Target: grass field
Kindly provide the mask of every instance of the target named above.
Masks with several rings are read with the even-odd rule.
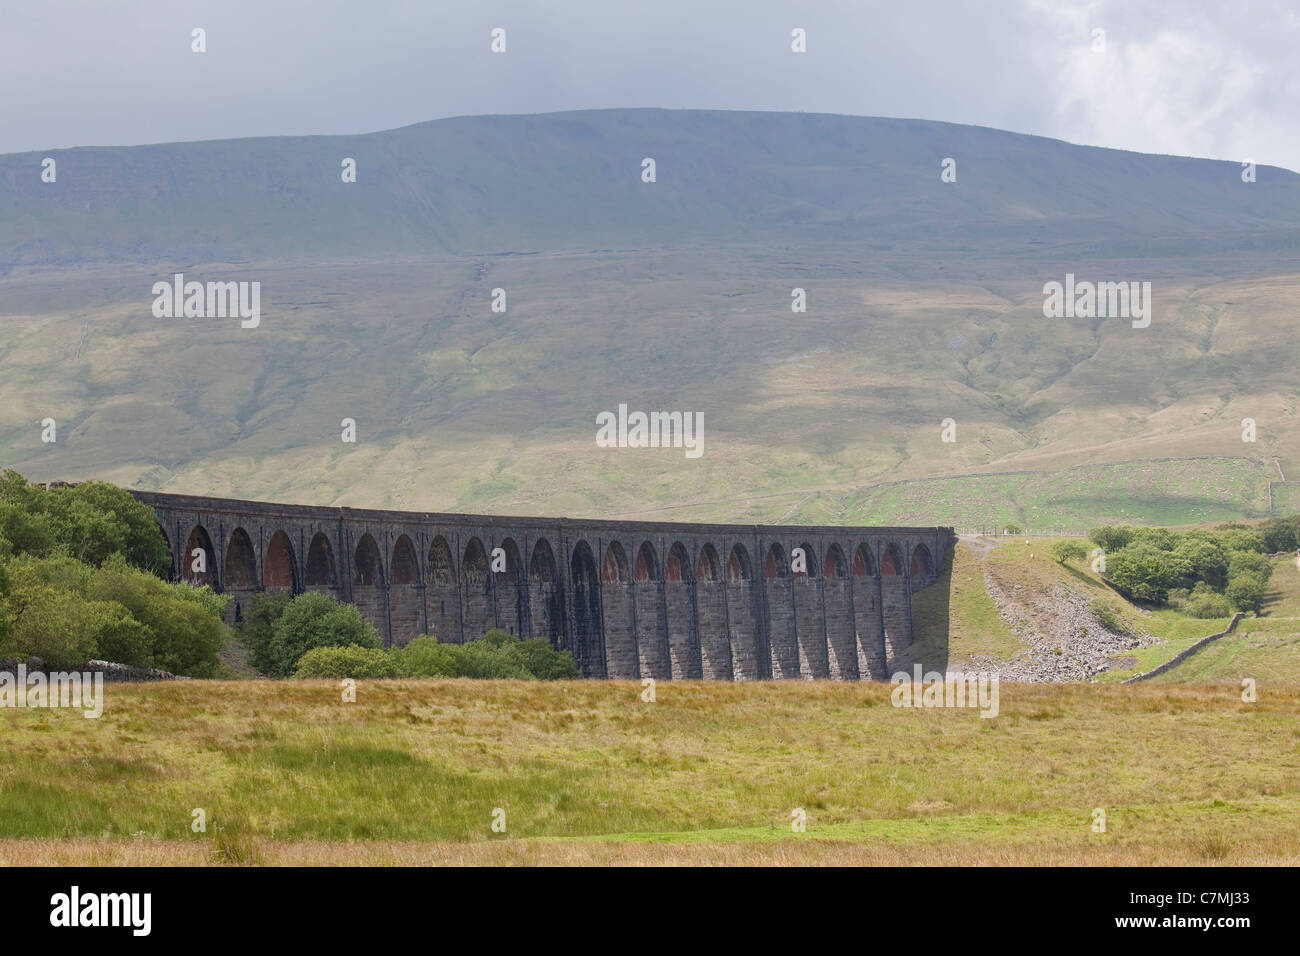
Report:
[[[890,707],[889,686],[817,683],[660,684],[657,703],[642,703],[639,685],[622,682],[566,683],[411,681],[360,683],[356,703],[343,703],[333,682],[194,682],[110,687],[103,718],[89,721],[73,711],[0,711],[7,746],[0,758],[0,863],[576,863],[1280,863],[1300,861],[1300,687],[1270,684],[1253,704],[1242,703],[1236,686],[1002,686],[999,716],[984,720],[974,711]],[[791,832],[793,809],[806,810],[807,832]],[[1092,833],[1093,809],[1106,809],[1106,833]],[[207,833],[190,831],[195,808],[206,811]],[[506,833],[490,829],[496,807],[506,811]]]

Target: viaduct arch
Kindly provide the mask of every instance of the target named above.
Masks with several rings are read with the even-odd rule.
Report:
[[[168,543],[185,542],[185,551],[173,551],[171,575],[233,596],[227,618],[235,622],[257,595],[269,591],[325,591],[357,606],[391,647],[428,632],[445,642],[464,643],[495,627],[572,651],[583,677],[729,680],[788,679],[885,680],[901,664],[913,639],[913,594],[935,583],[956,537],[947,527],[859,527],[686,524],[421,513],[289,505],[134,491],[136,498],[154,509]]]

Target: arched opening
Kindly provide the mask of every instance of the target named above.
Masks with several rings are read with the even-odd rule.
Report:
[[[869,548],[864,544],[860,544],[854,553],[852,572],[853,577],[865,577],[874,575],[874,562]]]
[[[426,597],[429,619],[428,624],[430,631],[444,641],[458,641],[460,636],[459,598],[455,575],[455,570],[451,547],[444,536],[436,535],[430,545],[426,568],[427,589]]]
[[[823,568],[823,577],[827,579],[842,578],[846,576],[846,567],[842,552],[838,545],[832,544],[827,550]]]
[[[665,567],[665,581],[672,583],[682,582],[690,578],[689,571],[691,563],[684,545],[680,542],[675,542],[670,549]]]
[[[319,531],[313,537],[308,550],[306,573],[306,586],[311,587],[337,587],[336,567],[331,545],[327,536]]]
[[[244,589],[257,587],[256,558],[248,533],[238,527],[231,535],[227,548],[223,579],[226,589]]]
[[[733,664],[727,620],[726,592],[721,580],[721,564],[714,546],[707,543],[701,547],[695,568],[698,627],[702,677],[706,679],[733,680]]]
[[[702,675],[701,653],[696,623],[694,578],[692,563],[686,548],[680,540],[670,546],[664,566],[665,586],[666,622],[672,678],[677,679],[700,679]]]
[[[402,533],[395,542],[391,563],[391,583],[395,586],[403,586],[416,585],[419,581],[418,560],[414,546],[410,538]]]
[[[497,604],[497,618],[499,625],[521,638],[527,634],[526,623],[529,619],[526,582],[524,576],[520,549],[512,538],[505,538],[499,546],[504,554],[504,570],[499,570],[499,561],[494,556],[492,564]]]
[[[451,552],[450,548],[445,538],[439,534],[432,542],[428,558],[428,574],[431,584],[447,586],[453,584],[455,577]]]
[[[587,677],[606,677],[603,635],[601,625],[602,616],[600,598],[600,586],[594,555],[586,541],[579,541],[574,549],[570,565],[574,596],[573,615],[573,654],[580,673]]]
[[[196,525],[189,534],[185,552],[182,556],[182,579],[194,585],[218,587],[215,551],[206,529],[200,525]]]
[[[656,581],[660,578],[656,553],[650,542],[646,541],[639,547],[634,568],[634,581],[639,582]]]
[[[559,586],[558,571],[552,547],[545,538],[538,540],[534,546],[529,565],[530,606],[533,617],[533,632],[535,637],[545,637],[558,649],[566,649],[567,643],[563,589]]]
[[[698,583],[717,583],[720,579],[719,561],[715,548],[710,544],[705,544],[701,549],[696,568],[696,578]]]
[[[749,581],[752,577],[750,563],[746,549],[740,544],[736,544],[730,554],[727,566],[727,581],[732,582]]]
[[[383,585],[383,571],[380,551],[374,538],[367,532],[361,538],[357,545],[354,560],[354,585],[363,587],[378,586]]]
[[[777,543],[773,543],[767,553],[764,566],[764,577],[769,580],[788,577],[790,573],[790,565],[786,559],[784,549]]]
[[[490,595],[489,564],[485,548],[479,538],[473,537],[466,545],[461,565],[461,585],[465,641],[476,640],[494,626]]]
[[[766,645],[763,639],[760,610],[760,590],[754,586],[751,560],[745,547],[737,542],[730,551],[726,566],[726,610],[730,628],[733,680],[753,680],[771,676]]]
[[[899,575],[901,573],[902,561],[897,545],[891,542],[886,548],[881,558],[881,575],[886,577]]]
[[[606,549],[602,565],[602,583],[607,584],[619,584],[628,582],[628,565],[624,550],[619,542],[615,541],[610,543]]]
[[[176,564],[175,557],[170,538],[165,528],[159,523],[158,530],[160,535],[166,547],[168,557],[166,566],[155,569],[160,575],[165,577],[167,581],[172,581],[176,580]]]
[[[932,573],[932,563],[930,553],[924,544],[918,544],[912,552],[909,571],[912,577],[923,577]]]
[[[267,546],[262,582],[264,588],[293,588],[296,577],[296,569],[292,547],[289,537],[283,530],[278,530],[272,536]]]

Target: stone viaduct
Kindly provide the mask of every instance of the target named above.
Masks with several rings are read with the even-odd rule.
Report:
[[[357,606],[390,645],[400,645],[425,632],[444,642],[466,642],[497,626],[524,638],[545,637],[556,647],[571,650],[584,677],[748,680],[774,678],[886,679],[901,664],[913,634],[913,594],[935,582],[955,539],[951,528],[769,526],[640,522],[421,513],[277,504],[133,491],[154,509],[171,549],[173,578],[206,584],[233,597],[227,616],[235,622],[260,592],[326,591]],[[802,548],[806,569],[791,558]]]

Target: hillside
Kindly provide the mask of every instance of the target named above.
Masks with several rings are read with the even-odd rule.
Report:
[[[57,151],[58,182],[40,183],[38,153],[0,158],[0,462],[37,479],[98,477],[137,487],[312,503],[609,517],[670,511],[675,519],[943,523],[1075,530],[1110,521],[1196,522],[1262,515],[1300,500],[1277,469],[1300,468],[1300,433],[1295,427],[1300,351],[1292,334],[1300,282],[1300,175],[1267,167],[1243,185],[1238,164],[1135,154],[951,124],[802,114],[615,110],[538,116],[457,118],[366,136],[290,138]],[[180,270],[190,279],[261,281],[263,322],[254,330],[228,320],[153,318],[151,285]],[[1069,272],[1097,280],[1152,281],[1155,319],[1146,330],[1119,319],[1044,319],[1042,285]],[[705,455],[688,460],[679,449],[597,449],[596,414],[619,406],[703,413]],[[357,183],[339,181],[342,156],[358,159]],[[958,159],[958,182],[941,183],[939,161]],[[358,421],[357,444],[340,442],[342,418]],[[657,159],[657,182],[640,182],[642,157]],[[58,442],[41,443],[41,421],[56,418]],[[790,311],[794,287],[807,290],[808,312]],[[1240,441],[1244,417],[1258,422],[1258,442]],[[491,312],[492,289],[507,290],[508,311]],[[944,418],[957,421],[956,443],[939,441]]]

